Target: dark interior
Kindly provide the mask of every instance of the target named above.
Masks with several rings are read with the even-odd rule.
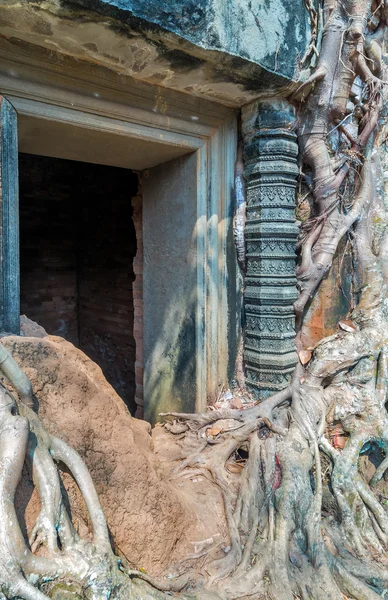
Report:
[[[131,198],[137,193],[138,177],[131,170],[26,154],[19,154],[20,203],[21,297],[21,313],[41,325],[49,334],[62,336],[82,350],[101,367],[104,375],[134,413],[135,407],[135,341],[133,335],[133,261],[136,251],[136,237],[132,217]]]

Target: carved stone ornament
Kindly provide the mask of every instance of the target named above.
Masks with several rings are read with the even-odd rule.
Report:
[[[297,357],[294,345],[295,333],[293,304],[297,297],[295,269],[295,251],[298,229],[295,220],[295,195],[298,172],[297,160],[298,148],[293,126],[295,119],[293,108],[284,100],[256,102],[243,110],[244,159],[247,196],[247,219],[245,233],[247,249],[247,270],[244,295],[245,315],[245,351],[244,356],[247,384],[257,398],[262,399],[285,387],[290,379]]]

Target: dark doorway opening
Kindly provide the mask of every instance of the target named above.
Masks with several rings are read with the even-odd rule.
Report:
[[[21,313],[40,324],[50,334],[64,337],[82,350],[101,367],[104,375],[134,414],[135,408],[135,342],[133,334],[133,259],[136,253],[136,238],[132,215],[131,199],[137,193],[138,177],[132,171],[119,168],[25,154],[19,154],[20,216]]]

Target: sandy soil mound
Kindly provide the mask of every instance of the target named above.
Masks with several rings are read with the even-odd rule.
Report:
[[[209,487],[209,481],[186,480],[172,484],[167,481],[168,466],[165,457],[161,461],[155,456],[148,424],[131,417],[124,403],[105,379],[100,368],[82,352],[61,338],[46,335],[39,330],[39,337],[25,337],[31,330],[27,321],[23,326],[22,336],[7,336],[1,340],[31,379],[36,401],[36,409],[45,427],[72,445],[83,457],[92,475],[104,509],[116,549],[126,557],[130,563],[156,576],[182,557],[200,550],[203,545],[224,538],[225,528],[222,519],[222,500],[216,493],[206,495],[206,505],[201,503],[205,501],[204,486]],[[18,492],[17,505],[22,527],[27,535],[31,529],[41,506],[26,468]],[[68,473],[61,472],[73,518],[82,535],[88,534],[88,520],[85,508],[77,487]],[[214,511],[214,504],[219,505],[219,510]],[[212,515],[210,522],[207,515]]]

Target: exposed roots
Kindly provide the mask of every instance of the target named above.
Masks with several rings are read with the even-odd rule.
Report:
[[[156,590],[180,590],[188,583],[189,577],[184,576],[173,581],[158,581],[142,573],[130,569],[112,551],[106,520],[89,472],[81,457],[65,442],[47,432],[32,409],[33,401],[32,389],[29,380],[4,347],[0,343],[0,370],[12,386],[15,394],[0,383],[0,523],[0,587],[1,597],[12,598],[17,597],[26,600],[43,600],[48,597],[38,588],[47,587],[48,582],[64,581],[80,584],[88,600],[100,600],[111,598],[155,598],[163,597]],[[57,463],[64,464],[75,480],[86,504],[93,531],[93,541],[82,540],[75,530],[63,500]],[[24,539],[17,518],[14,502],[16,489],[26,460],[41,501],[41,511],[33,528],[28,543]],[[46,556],[42,557],[36,554],[41,545],[46,546]]]
[[[295,305],[298,327],[302,332],[304,311],[330,267],[342,236],[349,234],[355,267],[353,307],[346,330],[321,341],[313,350],[309,362],[296,368],[291,386],[247,411],[215,411],[202,415],[164,415],[172,421],[164,426],[172,433],[186,431],[180,442],[182,461],[171,475],[176,478],[192,468],[206,474],[222,491],[229,529],[230,551],[223,558],[217,550],[209,552],[206,564],[207,586],[226,598],[270,598],[274,600],[351,598],[373,600],[388,593],[388,515],[377,490],[388,467],[387,360],[388,312],[386,302],[388,294],[388,220],[387,201],[381,191],[380,140],[383,127],[384,90],[382,49],[388,9],[385,2],[362,0],[333,1],[324,4],[325,23],[316,71],[298,88],[291,99],[299,106],[298,135],[304,174],[310,169],[312,204],[310,218],[302,225],[299,246],[300,258],[297,272],[300,295]],[[377,446],[385,455],[369,482],[360,468],[360,456],[371,452]],[[240,478],[231,473],[227,466],[242,446],[248,455]],[[330,427],[341,428],[346,444],[335,448],[330,437]],[[309,5],[311,19],[317,21],[313,6]],[[322,473],[322,456],[329,467]]]
[[[304,309],[330,268],[340,240],[360,216],[363,206],[372,198],[373,190],[370,174],[370,150],[368,146],[375,131],[382,103],[382,62],[368,60],[367,53],[381,54],[382,36],[364,26],[371,7],[371,2],[367,0],[334,2],[328,14],[322,37],[322,46],[316,70],[294,95],[294,99],[300,100],[298,137],[304,163],[310,168],[313,182],[313,212],[309,220],[303,224],[300,246],[301,259],[298,272],[300,295],[295,305],[298,327],[301,326]],[[352,205],[344,209],[339,200],[340,189],[350,170],[358,173],[356,180]],[[385,27],[385,9],[381,8],[374,11],[374,19],[379,18],[377,30]],[[351,124],[352,133],[345,124]]]

